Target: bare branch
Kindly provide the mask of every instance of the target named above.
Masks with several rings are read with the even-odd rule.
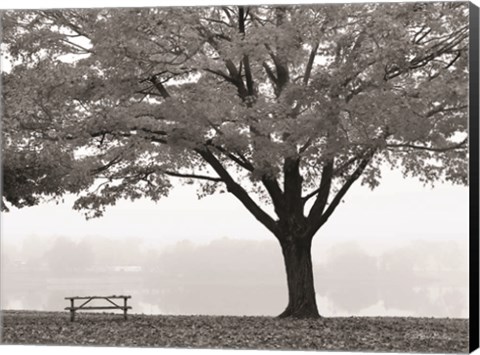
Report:
[[[353,184],[361,175],[367,166],[374,154],[377,149],[373,149],[366,154],[350,177],[346,181],[337,193],[330,203],[325,211],[321,216],[315,215],[309,216],[309,227],[307,232],[307,236],[312,237],[321,226],[327,222],[327,221],[349,189]]]
[[[214,144],[210,142],[209,141],[206,145],[211,146],[233,161],[246,170],[252,172],[254,169],[254,167],[245,157],[241,156],[238,152],[239,157],[228,151],[222,147]]]
[[[307,85],[310,78],[311,73],[313,65],[317,52],[319,46],[319,42],[317,41],[314,45],[310,53],[309,59],[307,64],[303,80],[303,82],[306,86]]]
[[[412,149],[429,151],[436,152],[444,152],[463,148],[465,147],[468,140],[466,137],[462,142],[450,146],[442,147],[431,147],[412,144],[404,143],[396,144],[392,143],[385,146],[388,148],[407,148]]]
[[[216,182],[222,182],[223,180],[218,177],[214,177],[202,175],[194,174],[187,174],[171,171],[165,170],[160,171],[164,174],[175,177],[186,178],[205,180]]]
[[[231,77],[225,73],[219,70],[215,70],[207,68],[204,69],[204,70],[213,74],[220,76],[226,80],[227,81],[235,85],[237,85],[236,79],[235,79]]]
[[[317,199],[315,201],[309,213],[308,219],[310,220],[315,218],[315,216],[321,216],[328,200],[331,185],[333,176],[333,172],[334,160],[330,158],[324,165],[322,172],[320,184],[318,189],[312,193],[303,198],[304,203],[311,197],[312,197],[318,193]]]
[[[170,95],[163,84],[159,79],[157,75],[153,75],[149,80],[155,87],[159,92],[164,99],[165,99],[170,97]]]
[[[226,169],[222,165],[212,152],[207,149],[196,149],[195,151],[214,169],[222,180],[227,185],[227,190],[235,196],[247,209],[252,215],[274,234],[277,234],[277,226],[275,221],[253,201],[247,192],[237,183],[233,179]]]
[[[107,163],[101,166],[90,170],[90,174],[92,175],[96,175],[103,172],[107,170],[111,167],[117,164],[123,160],[122,155],[120,154],[115,157]]]
[[[269,65],[265,62],[262,63],[264,64],[262,64],[265,70],[267,75],[272,82],[276,87],[277,84],[277,77],[276,79],[275,75]]]

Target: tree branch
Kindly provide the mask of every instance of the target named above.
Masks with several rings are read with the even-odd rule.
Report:
[[[216,75],[220,76],[226,80],[226,81],[235,85],[236,86],[237,86],[237,82],[236,80],[225,73],[221,71],[207,68],[204,70],[206,71]]]
[[[325,164],[322,170],[321,181],[318,189],[312,193],[303,198],[304,203],[311,197],[318,193],[318,195],[308,215],[307,220],[310,221],[315,218],[321,215],[327,203],[333,176],[334,159],[329,159]]]
[[[101,166],[90,170],[90,175],[96,175],[103,172],[107,170],[114,165],[115,165],[123,160],[122,155],[120,154],[115,157],[107,163]]]
[[[430,147],[412,144],[405,143],[399,144],[387,144],[386,147],[389,148],[407,148],[421,150],[436,152],[443,152],[464,148],[468,140],[466,137],[462,142],[446,147]]]
[[[268,77],[275,86],[277,85],[277,77],[276,79],[275,75],[269,65],[265,62],[263,62],[262,66],[263,66]]]
[[[80,50],[84,52],[82,53],[77,53],[80,54],[86,54],[88,53],[95,54],[95,52],[80,45],[72,42],[68,40],[61,38],[60,40],[71,46],[75,48],[77,48],[77,50]]]
[[[372,149],[361,161],[358,166],[352,174],[346,181],[337,193],[333,199],[324,213],[320,216],[314,216],[310,219],[309,215],[309,222],[308,226],[309,228],[306,234],[309,237],[313,237],[320,227],[327,221],[349,189],[353,184],[361,175],[370,161],[374,154],[377,149]]]
[[[355,156],[342,163],[342,164],[336,167],[333,172],[334,176],[338,176],[340,174],[347,168],[357,160],[360,158],[356,155]]]
[[[208,146],[211,146],[227,157],[240,166],[248,171],[252,172],[254,170],[254,166],[251,163],[238,153],[237,154],[241,157],[238,157],[228,151],[222,147],[214,144],[210,142],[206,142]]]
[[[226,60],[225,63],[228,70],[230,74],[230,76],[234,81],[231,82],[236,86],[238,91],[239,96],[243,101],[248,95],[248,93],[240,74],[235,65],[231,60]]]
[[[277,234],[277,226],[275,221],[254,202],[246,191],[237,183],[233,179],[226,169],[222,165],[212,152],[207,149],[195,149],[196,152],[212,167],[227,186],[227,190],[235,196],[247,209],[253,216],[275,235]]]
[[[303,80],[304,85],[307,85],[310,78],[311,73],[313,66],[314,61],[316,56],[319,45],[319,44],[318,40],[313,47],[310,53],[309,59],[307,64]]]
[[[208,176],[195,174],[185,174],[177,172],[165,170],[160,171],[164,174],[175,177],[186,178],[205,180],[216,182],[223,182],[222,178]]]
[[[246,81],[247,87],[247,91],[249,96],[254,96],[255,92],[254,91],[254,86],[252,74],[248,55],[244,55],[243,60]],[[239,6],[239,12],[238,16],[239,26],[239,31],[245,38],[245,18],[246,20],[245,10],[243,6]],[[247,15],[248,13],[248,7],[247,9]]]
[[[468,37],[468,26],[465,26],[452,33],[447,37],[443,40],[431,46],[429,49],[431,52],[419,58],[413,58],[408,64],[405,68],[401,69],[396,66],[392,66],[391,69],[386,69],[384,77],[385,81],[392,79],[409,71],[410,70],[419,68],[423,67],[429,63],[436,58],[440,56],[453,50],[454,47],[459,44]],[[458,50],[455,50],[454,53],[458,53]]]
[[[244,64],[245,74],[247,86],[248,95],[250,96],[254,96],[255,95],[254,84],[253,78],[250,66],[249,58],[246,54],[243,59]]]
[[[153,75],[149,80],[155,87],[159,92],[164,99],[166,99],[170,97],[170,95],[163,84],[159,79],[157,75]]]
[[[271,198],[274,208],[275,212],[279,218],[285,217],[283,212],[285,206],[284,195],[276,179],[266,176],[262,176],[262,182]]]
[[[264,175],[261,179],[262,182],[270,196],[276,213],[279,218],[282,213],[281,210],[283,207],[283,193],[278,184],[277,180]],[[229,152],[222,147],[215,145],[208,141],[207,145],[211,146],[246,170],[252,172],[254,171],[254,166],[244,157],[241,154],[237,153],[240,157],[240,158]]]

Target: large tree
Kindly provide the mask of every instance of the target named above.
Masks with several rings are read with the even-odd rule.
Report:
[[[168,194],[174,180],[197,181],[202,195],[228,191],[279,240],[285,261],[289,300],[282,317],[318,317],[310,253],[312,241],[357,180],[374,188],[380,181],[382,169],[389,166],[427,182],[444,181],[467,184],[468,3],[444,2],[440,3],[368,4],[289,6],[263,6],[21,11],[3,12],[3,51],[13,67],[3,72],[3,154],[4,176],[3,205],[24,206],[38,204],[44,195],[57,197],[69,192],[80,194],[73,208],[85,210],[89,217],[101,216],[105,208],[120,199],[147,197],[155,201]]]

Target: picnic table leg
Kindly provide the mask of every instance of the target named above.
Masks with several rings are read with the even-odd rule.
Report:
[[[124,320],[127,320],[127,298],[124,298]]]
[[[69,300],[71,301],[70,318],[70,321],[73,322],[75,317],[74,302],[74,300],[73,299]]]

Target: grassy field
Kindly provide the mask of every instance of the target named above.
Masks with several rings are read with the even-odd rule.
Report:
[[[468,352],[468,319],[413,318],[395,317],[352,317],[324,318],[317,320],[288,320],[269,317],[193,316],[130,315],[126,322],[120,314],[80,313],[72,324],[66,312],[2,311],[2,344],[47,344],[158,347],[197,348],[254,349],[372,351],[418,352],[425,353],[432,352],[451,353]]]

